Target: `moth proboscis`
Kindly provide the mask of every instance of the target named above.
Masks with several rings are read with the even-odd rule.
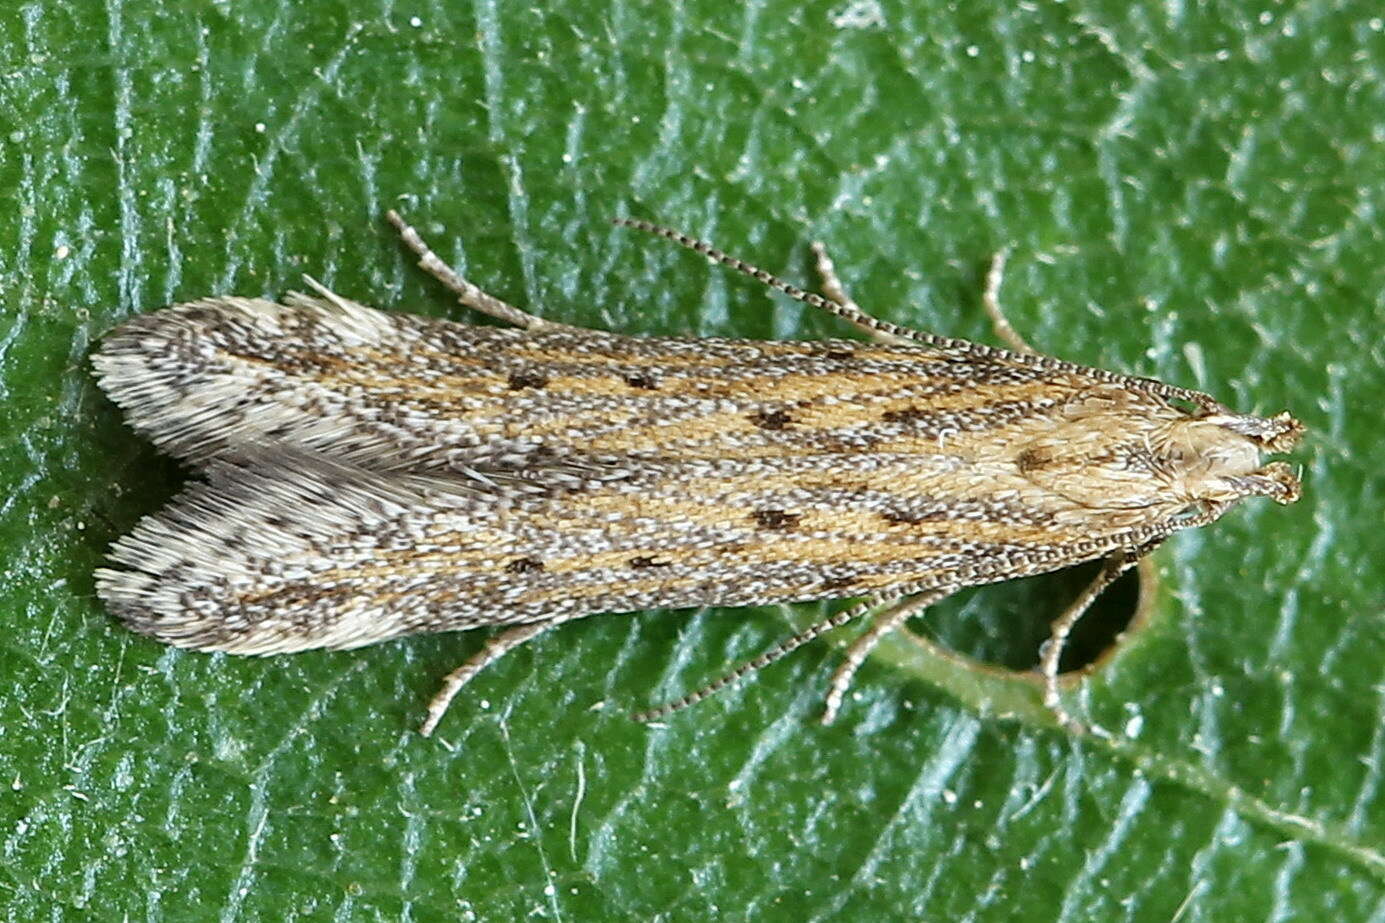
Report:
[[[388,216],[425,268],[471,307],[514,326],[482,327],[372,309],[309,281],[316,294],[290,294],[282,303],[229,296],[204,299],[131,319],[106,336],[93,361],[101,385],[138,431],[201,474],[181,494],[116,542],[96,579],[99,597],[133,629],[178,647],[249,654],[355,647],[419,632],[505,627],[445,682],[420,730],[431,734],[455,693],[486,664],[559,623],[588,614],[670,607],[757,605],[829,598],[862,600],[690,696],[642,715],[649,718],[692,703],[830,629],[876,611],[875,623],[852,644],[831,682],[823,721],[833,720],[854,673],[879,639],[930,604],[960,589],[1104,559],[1101,575],[1055,624],[1041,663],[1046,701],[1060,721],[1075,726],[1058,699],[1057,658],[1068,632],[1099,590],[1175,531],[1212,522],[1246,496],[1296,501],[1300,482],[1287,464],[1260,459],[1293,447],[1303,427],[1286,412],[1268,418],[1239,414],[1200,392],[1034,354],[1004,322],[995,301],[1001,262],[990,273],[985,302],[1010,350],[929,334],[876,319],[848,297],[821,245],[814,245],[827,297],[811,294],[680,233],[629,219],[616,222],[666,237],[854,325],[871,338],[797,342],[620,335],[547,321],[491,296],[449,269],[393,211]]]

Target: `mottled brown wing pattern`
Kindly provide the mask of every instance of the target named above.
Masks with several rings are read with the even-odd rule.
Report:
[[[214,297],[133,319],[109,335],[93,359],[101,384],[138,431],[206,476],[119,541],[96,579],[100,595],[131,627],[178,646],[245,653],[352,647],[422,631],[512,626],[448,679],[423,728],[428,734],[452,696],[480,667],[552,624],[596,612],[857,597],[876,602],[917,593],[923,606],[960,587],[1024,576],[1102,557],[1109,563],[1090,593],[1177,529],[1209,523],[1245,496],[1297,499],[1299,481],[1284,463],[1261,464],[1261,454],[1291,448],[1303,428],[1286,414],[1265,418],[1236,414],[1204,394],[1020,351],[1012,352],[908,330],[872,318],[847,298],[821,252],[825,300],[682,235],[633,221],[867,330],[880,341],[792,342],[627,336],[556,325],[499,301],[447,269],[408,226],[391,214],[405,241],[463,303],[524,329],[500,329],[379,311],[327,292],[275,301]],[[915,610],[893,608],[852,647],[827,699],[830,718],[854,670],[876,640]],[[1056,659],[1048,657],[1046,698],[1058,715]],[[780,654],[829,626],[824,623],[780,649]]]
[[[1012,443],[1037,427],[1049,426],[1054,407],[1085,390],[1117,390],[1106,373],[1065,364],[1056,370],[996,349],[963,354],[933,347],[838,340],[799,342],[633,337],[590,331],[530,332],[380,312],[357,303],[296,296],[284,305],[257,299],[215,298],[135,318],[110,336],[94,359],[102,385],[140,431],[171,453],[199,464],[241,445],[270,442],[330,451],[334,458],[376,468],[525,467],[557,456],[740,459],[823,453],[927,451],[955,435],[988,433],[996,445]]]
[[[740,605],[920,591],[1024,576],[1157,541],[1177,527],[1183,508],[1209,496],[1204,470],[1187,471],[1184,430],[1197,420],[1167,399],[1095,370],[980,348],[973,351],[840,340],[810,343],[642,338],[563,330],[539,333],[464,325],[299,296],[285,304],[217,298],[134,319],[108,339],[95,360],[103,385],[139,429],[170,451],[212,469],[211,478],[116,544],[112,560],[131,569],[102,571],[99,591],[133,626],[176,644],[212,649],[265,652],[363,644],[408,633],[571,618],[595,612],[703,605]],[[1277,488],[1275,471],[1253,472],[1259,450],[1238,435],[1246,458],[1235,476],[1266,479],[1265,493]]]
[[[1145,518],[1122,509],[1091,518],[1080,545],[1067,536],[1061,503],[1012,475],[1012,497],[996,500],[998,470],[959,489],[947,456],[870,458],[804,456],[737,462],[694,461],[651,465],[628,478],[554,496],[496,496],[490,487],[446,477],[383,473],[331,462],[319,454],[282,449],[209,464],[209,476],[114,545],[112,560],[130,569],[99,571],[98,591],[136,629],[180,646],[245,653],[274,653],[321,647],[352,647],[418,632],[567,619],[597,612],[705,605],[735,606],[921,590],[1006,579],[1141,543]]]

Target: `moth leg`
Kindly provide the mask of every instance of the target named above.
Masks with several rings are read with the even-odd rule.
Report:
[[[1059,663],[1073,628],[1091,606],[1097,597],[1121,575],[1138,561],[1142,554],[1134,552],[1120,552],[1107,559],[1104,567],[1089,585],[1051,625],[1050,637],[1041,647],[1039,668],[1044,682],[1043,703],[1053,714],[1061,728],[1079,733],[1087,729],[1066,710],[1062,702],[1059,681]]]
[[[814,256],[816,269],[821,279],[821,288],[824,295],[845,310],[839,316],[877,342],[896,344],[906,344],[912,341],[908,338],[889,333],[882,329],[880,321],[867,313],[850,297],[836,272],[835,266],[822,242],[815,241],[810,244],[810,249]]]
[[[876,616],[867,631],[860,635],[848,648],[842,662],[831,678],[821,721],[823,725],[830,725],[835,720],[854,677],[871,652],[886,635],[900,627],[909,619],[953,592],[953,587],[898,600]]]
[[[386,212],[386,218],[396,229],[402,240],[419,258],[418,265],[455,294],[462,305],[532,332],[559,330],[575,331],[583,328],[552,322],[524,311],[484,291],[463,277],[445,263],[423,240],[415,228],[410,225],[394,210]]]
[[[999,292],[1009,251],[1002,249],[995,253],[987,272],[982,297],[983,307],[991,321],[994,333],[1013,350],[1020,353],[1031,354],[1036,352],[1009,322],[1004,313],[999,300]]]
[[[554,627],[557,622],[548,621],[523,624],[508,629],[489,638],[483,648],[445,678],[442,687],[429,703],[426,719],[420,727],[420,733],[426,737],[432,734],[452,701],[462,688],[483,669],[517,647]]]

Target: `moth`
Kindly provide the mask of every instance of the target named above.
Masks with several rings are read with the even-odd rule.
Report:
[[[855,671],[882,636],[957,589],[1104,560],[1098,580],[1057,620],[1042,662],[1046,701],[1066,724],[1056,681],[1058,650],[1096,593],[1174,532],[1211,523],[1248,496],[1295,502],[1300,481],[1286,463],[1261,458],[1293,448],[1304,428],[1286,412],[1268,418],[1237,413],[1204,393],[1034,354],[1006,325],[995,301],[1001,264],[991,274],[986,301],[1008,350],[908,329],[870,316],[846,294],[824,249],[814,246],[826,296],[809,293],[679,232],[628,219],[617,222],[667,238],[856,326],[871,338],[797,342],[623,335],[554,323],[503,302],[450,270],[401,217],[387,215],[421,263],[467,306],[512,325],[486,327],[376,310],[318,286],[280,302],[216,296],[133,318],[107,335],[92,359],[100,384],[136,430],[201,474],[180,495],[115,543],[95,585],[107,607],[134,630],[178,647],[249,655],[352,648],[417,633],[492,627],[504,629],[445,681],[421,730],[431,734],[455,693],[487,663],[564,621],[596,613],[853,598],[860,602],[652,716],[691,703],[829,630],[875,612],[831,681],[824,721],[836,715]]]

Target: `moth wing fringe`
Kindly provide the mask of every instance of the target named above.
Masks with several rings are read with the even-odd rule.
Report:
[[[279,389],[275,370],[229,359],[239,343],[259,341],[275,343],[302,341],[305,328],[314,327],[312,340],[328,350],[347,350],[365,346],[386,347],[406,354],[413,328],[384,313],[339,296],[332,300],[293,292],[282,302],[229,296],[201,299],[130,319],[106,336],[91,359],[99,385],[123,411],[132,426],[171,454],[199,466],[232,446],[251,441],[279,425],[292,426],[311,418],[291,406],[262,400],[263,393]],[[327,446],[343,433],[332,432],[333,421],[325,420],[306,442]],[[252,422],[245,413],[252,405],[257,413]]]
[[[350,535],[370,534],[380,523],[397,522],[411,514],[432,515],[440,509],[480,515],[506,501],[479,485],[445,477],[375,473],[296,449],[263,445],[243,447],[237,457],[216,459],[206,468],[206,480],[196,480],[158,512],[146,517],[112,546],[109,557],[115,566],[96,570],[96,591],[108,608],[134,630],[180,647],[264,654],[311,647],[358,647],[392,635],[389,620],[345,619],[322,627],[329,635],[303,644],[303,626],[290,617],[266,619],[262,625],[246,624],[238,601],[279,583],[291,583],[309,578],[307,561],[323,561],[323,549]]]

